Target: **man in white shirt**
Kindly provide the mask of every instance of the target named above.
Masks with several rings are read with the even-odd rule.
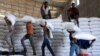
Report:
[[[44,1],[42,5],[40,11],[41,9],[41,14],[43,19],[51,19],[52,17],[51,18],[51,13],[49,7],[48,6],[48,2],[46,1]]]

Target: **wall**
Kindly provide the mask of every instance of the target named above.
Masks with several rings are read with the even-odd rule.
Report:
[[[52,21],[52,23],[54,27],[53,34],[54,38],[53,39],[49,39],[50,41],[51,46],[55,54],[55,56],[69,56],[70,46],[70,42],[69,38],[68,34],[69,35],[67,31],[61,27],[64,27],[61,25],[62,24],[55,21],[54,24]],[[91,56],[100,56],[100,19],[96,18],[90,18],[92,19],[86,18],[80,18],[79,23],[80,21],[80,27],[82,30],[83,31],[91,34],[97,37],[97,40],[96,41],[91,48],[88,49],[88,51],[90,55]],[[26,29],[24,21],[20,21],[22,20],[18,21],[17,21],[15,25],[15,30],[13,38],[15,46],[15,50],[18,51],[22,51],[23,49],[23,48],[20,41],[22,38],[26,33]],[[34,44],[36,51],[37,55],[35,56],[42,56],[41,46],[43,42],[43,32],[41,27],[37,24],[33,24],[35,28],[35,31],[36,35],[35,33],[33,37],[34,43]],[[5,24],[6,24],[4,20],[2,20],[4,21],[0,20],[0,50],[8,49],[8,45],[4,39],[5,36],[8,31],[6,30],[8,30]],[[27,56],[33,56],[32,51],[32,49],[30,45],[29,40],[26,40],[25,42],[27,49]],[[45,48],[46,54],[45,52],[46,56],[52,56],[50,52],[48,51],[47,47]],[[2,54],[1,56],[3,56]],[[14,56],[13,54],[12,56]]]
[[[5,12],[10,12],[16,16],[19,17],[23,17],[24,15],[28,15],[40,18],[41,16],[40,9],[42,4],[34,1],[35,0],[0,0],[0,13],[1,15],[5,15],[7,13]],[[52,6],[54,7],[50,6],[52,9],[53,7],[52,11],[57,11],[59,10],[59,7]],[[56,13],[52,13],[52,16],[55,17],[56,17],[57,12]]]

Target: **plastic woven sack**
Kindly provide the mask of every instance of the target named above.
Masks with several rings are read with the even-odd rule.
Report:
[[[65,26],[65,28],[68,32],[69,31],[81,32],[81,29],[74,24],[75,23],[69,22],[65,22],[64,21],[63,26]]]
[[[26,22],[32,21],[30,22],[35,23],[36,22],[34,17],[30,16],[25,16],[21,19],[24,20]]]
[[[12,26],[14,26],[16,21],[16,17],[14,15],[10,14],[6,15],[7,19],[12,23]]]
[[[96,37],[88,33],[82,32],[77,32],[79,33],[74,33],[73,36],[74,37],[77,39],[78,39],[91,40],[96,39]]]

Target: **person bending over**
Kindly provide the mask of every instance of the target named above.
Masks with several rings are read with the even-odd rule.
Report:
[[[14,44],[13,40],[14,42],[13,35],[14,31],[15,33],[15,26],[14,28],[16,21],[16,17],[14,15],[11,14],[7,15],[4,17],[4,19],[8,27],[9,33],[8,31],[5,37],[5,41],[6,40],[9,46],[9,50],[12,52],[15,52],[14,48]]]

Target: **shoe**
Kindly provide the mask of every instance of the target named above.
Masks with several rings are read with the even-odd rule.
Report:
[[[23,55],[27,55],[26,54],[27,51],[26,50],[22,50],[21,52]]]
[[[34,52],[33,55],[36,55],[36,52]]]

